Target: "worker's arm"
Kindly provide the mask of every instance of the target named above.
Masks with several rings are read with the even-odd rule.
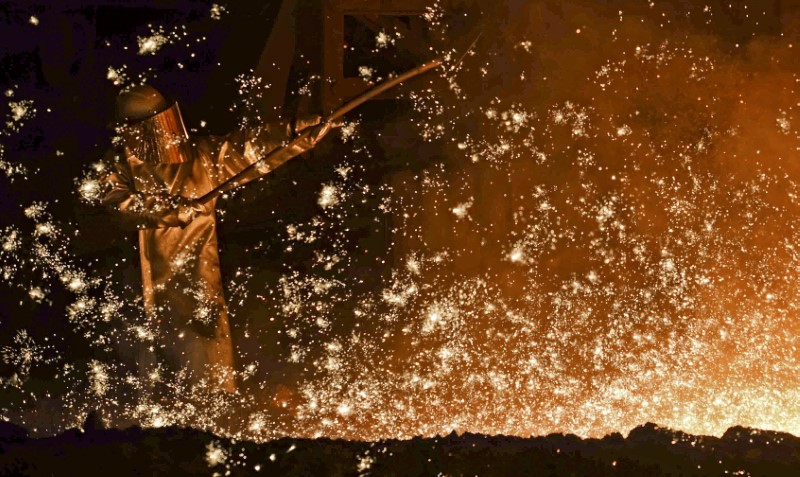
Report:
[[[209,168],[210,176],[215,187],[225,183],[244,170],[251,167],[246,173],[237,178],[235,184],[231,184],[231,188],[244,184],[270,173],[273,169],[287,160],[313,148],[329,131],[330,126],[320,125],[320,116],[313,116],[290,122],[280,122],[264,124],[256,127],[234,132],[220,138],[213,139],[201,146],[206,148],[207,156],[214,162]],[[279,154],[275,154],[267,161],[262,161],[258,166],[250,167],[275,150],[279,150]],[[314,128],[302,140],[294,141],[310,128]]]
[[[118,164],[113,172],[103,178],[103,183],[107,191],[102,200],[103,204],[121,214],[125,220],[132,223],[140,228],[154,228],[183,227],[187,225],[198,215],[208,212],[205,207],[191,200],[167,194],[146,194],[138,192],[134,188],[129,167],[125,164]]]

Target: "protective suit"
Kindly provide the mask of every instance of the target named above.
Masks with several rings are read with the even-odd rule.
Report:
[[[152,87],[140,86],[120,95],[117,104],[117,117],[126,123],[121,129],[125,144],[126,163],[120,163],[106,181],[109,190],[102,201],[137,223],[138,228],[145,310],[149,321],[158,331],[157,343],[139,355],[140,375],[149,376],[154,370],[156,355],[160,355],[174,372],[181,374],[192,384],[231,392],[235,390],[233,348],[221,277],[216,233],[215,198],[203,205],[194,200],[209,192],[271,151],[288,143],[298,129],[287,123],[268,124],[222,136],[188,138],[176,103],[170,104]],[[327,127],[314,131],[310,139],[282,152],[273,162],[282,161],[311,149],[327,131]],[[241,185],[271,171],[270,163],[252,169],[236,182]],[[298,125],[299,130],[316,122],[312,120]]]

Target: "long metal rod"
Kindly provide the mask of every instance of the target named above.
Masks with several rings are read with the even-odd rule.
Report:
[[[355,108],[407,80],[443,65],[444,61],[444,54],[410,70],[396,77],[385,80],[345,103],[328,115],[320,124],[333,123]],[[285,146],[277,148],[250,165],[198,199],[199,203],[205,203],[236,186],[236,183],[252,170],[258,167],[265,162],[270,161],[273,169],[283,164],[293,157],[286,154],[284,158],[276,159],[288,149],[307,139],[310,134],[310,129],[297,137]],[[464,52],[455,65],[459,64],[474,46],[482,34],[479,33]]]
[[[409,79],[424,73],[442,65],[443,61],[441,56],[404,73],[394,78],[388,79],[374,86],[365,92],[345,103],[329,115],[325,120],[329,122],[335,121],[365,102],[400,84]]]
[[[360,105],[411,78],[424,73],[442,65],[444,59],[440,57],[421,65],[398,76],[384,81],[376,85],[342,105],[325,118],[321,123],[332,123]],[[248,166],[209,192],[196,200],[201,203],[205,203],[228,190],[252,170],[258,167],[263,163],[274,159],[286,150],[306,140],[310,134],[310,129],[297,137],[285,146],[275,149],[257,161]],[[294,156],[288,156],[272,165],[272,169],[281,165]]]

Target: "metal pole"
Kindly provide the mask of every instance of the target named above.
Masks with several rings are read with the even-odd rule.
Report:
[[[407,80],[413,77],[434,69],[442,64],[442,58],[440,57],[421,65],[394,78],[388,79],[378,84],[339,107],[320,123],[332,123],[360,105]],[[237,182],[252,170],[256,168],[261,164],[277,157],[286,150],[308,139],[311,130],[307,130],[291,141],[288,145],[275,149],[257,161],[251,164],[209,192],[196,200],[201,203],[205,203],[220,195],[224,192],[235,187]],[[284,158],[272,166],[274,168],[281,165],[294,156]]]
[[[362,104],[409,79],[429,71],[443,65],[444,56],[439,56],[396,77],[385,80],[340,106],[321,122],[321,124],[332,123],[339,119],[349,112]],[[226,191],[236,187],[239,180],[252,170],[267,161],[272,161],[273,170],[295,156],[288,156],[278,159],[277,158],[288,149],[308,139],[310,132],[310,128],[293,140],[287,145],[272,151],[265,156],[250,165],[214,189],[196,200],[201,203],[206,203]],[[479,32],[455,64],[459,65],[466,55],[474,46],[482,34]]]

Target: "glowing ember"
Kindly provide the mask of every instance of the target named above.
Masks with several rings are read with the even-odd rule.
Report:
[[[228,458],[226,451],[221,447],[220,447],[218,442],[210,442],[206,447],[206,460],[210,468],[215,466],[225,464]]]
[[[212,4],[210,11],[210,15],[212,19],[216,20],[220,20],[222,17],[227,11],[227,10],[224,6],[214,3],[216,4]]]
[[[319,195],[318,203],[322,208],[326,208],[330,207],[339,203],[339,191],[335,186],[331,185],[325,185],[322,189]]]
[[[155,34],[148,37],[141,37],[138,39],[139,47],[139,54],[144,55],[148,54],[153,55],[157,53],[160,48],[164,45],[168,43],[168,39],[161,34]]]

